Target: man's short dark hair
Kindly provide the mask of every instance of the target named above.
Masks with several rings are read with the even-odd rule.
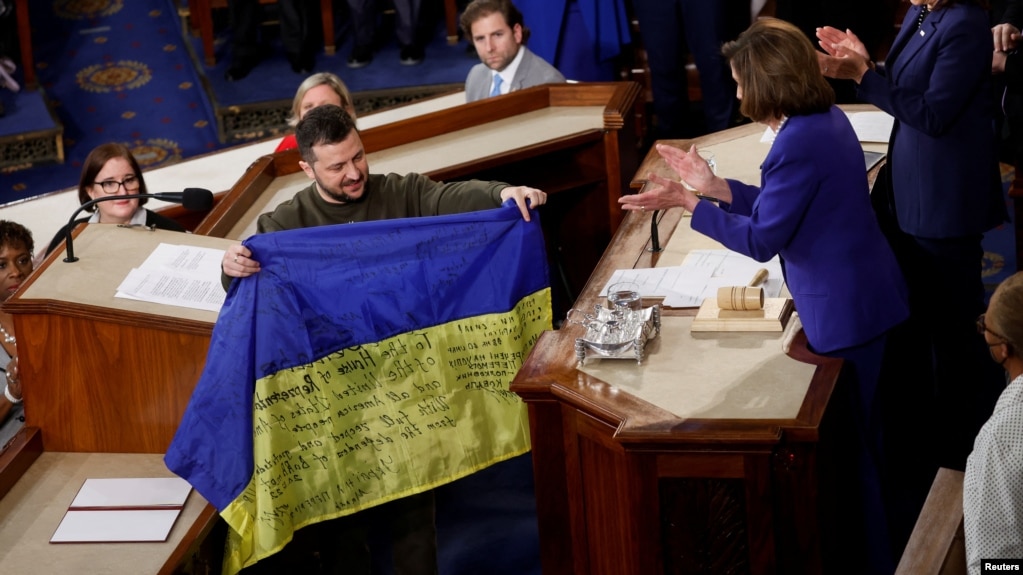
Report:
[[[313,146],[337,144],[345,140],[356,128],[354,119],[341,107],[330,104],[325,104],[309,110],[298,123],[296,127],[296,138],[302,159],[310,164],[315,163],[316,157],[312,150]]]
[[[516,24],[520,25],[522,29],[522,44],[525,45],[530,35],[530,31],[524,23],[522,14],[510,0],[474,0],[465,9],[460,19],[460,23],[466,39],[472,44],[472,34],[471,27],[474,22],[496,12],[503,16],[509,28],[513,29]]]

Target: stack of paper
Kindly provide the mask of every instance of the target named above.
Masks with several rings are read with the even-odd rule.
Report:
[[[716,297],[718,287],[747,285],[760,269],[768,269],[768,276],[762,285],[766,297],[773,298],[780,296],[784,282],[782,275],[780,260],[776,257],[767,262],[758,262],[748,257],[729,250],[692,250],[680,266],[640,269],[616,270],[600,294],[605,296],[609,286],[624,281],[631,281],[639,285],[643,298],[664,298],[663,306],[680,308],[699,307],[706,297]]]
[[[119,286],[115,297],[141,300],[150,302],[219,312],[226,295],[221,283],[221,261],[226,251],[219,249],[161,243],[139,268],[133,268]]]

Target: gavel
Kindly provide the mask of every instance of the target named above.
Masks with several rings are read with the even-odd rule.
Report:
[[[717,297],[718,307],[723,310],[752,311],[764,309],[764,292],[761,285],[767,278],[770,272],[765,268],[761,268],[755,274],[747,286],[727,286],[718,288]]]

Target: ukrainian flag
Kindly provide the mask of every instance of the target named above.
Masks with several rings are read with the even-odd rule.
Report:
[[[219,511],[230,527],[224,571],[232,574],[282,549],[296,529],[433,488],[530,450],[525,404],[507,388],[541,331],[551,328],[550,293],[544,242],[537,214],[527,223],[513,205],[499,209],[448,216],[394,220],[312,228],[258,235],[245,241],[263,271],[233,284],[214,328],[206,365],[165,459],[167,466],[194,486]]]

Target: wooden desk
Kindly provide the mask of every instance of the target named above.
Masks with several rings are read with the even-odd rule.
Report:
[[[160,242],[222,248],[231,244],[227,240],[195,235],[96,224],[83,227],[74,241],[79,262],[65,264],[63,249],[55,250],[17,294],[5,303],[5,309],[13,314],[19,337],[19,364],[25,385],[26,425],[41,429],[45,451],[140,453],[164,453],[170,442],[202,370],[216,313],[113,297],[117,287],[133,267],[138,267]]]
[[[766,128],[763,124],[752,123],[708,135],[691,140],[661,140],[657,142],[688,149],[691,144],[696,143],[698,149],[714,152],[717,165],[717,174],[726,178],[736,179],[752,185],[760,185],[760,176],[759,167],[765,158],[770,148],[770,143],[760,142]],[[630,183],[630,188],[639,189],[646,185],[648,174],[653,173],[668,178],[677,177],[660,156],[655,146],[651,146]],[[867,104],[851,104],[839,106],[844,112],[851,113],[880,111],[875,106]],[[887,153],[887,142],[883,143],[861,143],[865,151]],[[868,174],[871,186],[883,162],[877,165]]]
[[[167,542],[89,545],[49,545],[48,540],[78,488],[86,477],[128,477],[171,476],[161,461],[202,371],[216,313],[113,298],[117,286],[132,267],[137,267],[160,242],[226,248],[227,240],[157,230],[152,232],[109,225],[91,225],[79,230],[75,240],[79,262],[64,263],[62,250],[56,250],[31,277],[22,290],[4,304],[19,331],[19,361],[26,386],[26,426],[0,455],[0,567],[7,572],[69,573],[83,570],[108,573],[172,573],[195,561],[212,561],[211,570],[218,570],[223,534],[208,537],[213,528],[223,529],[216,512],[198,493],[192,493]],[[193,564],[188,572],[201,572]]]
[[[690,334],[688,327],[695,310],[665,310],[662,336],[649,344],[649,359],[641,366],[627,360],[589,359],[584,367],[576,364],[574,342],[584,329],[574,324],[543,334],[510,388],[525,399],[529,407],[544,573],[643,575],[655,573],[819,573],[844,550],[834,510],[839,497],[835,464],[842,456],[834,442],[846,425],[835,390],[841,361],[815,356],[806,349],[805,337],[798,337],[788,356],[782,351],[780,337],[774,334]],[[662,213],[658,230],[670,248],[659,254],[649,253],[650,217],[646,213],[629,212],[574,306],[584,310],[603,302],[599,292],[615,269],[676,265],[691,246],[706,247],[714,242],[692,231],[679,209]],[[749,152],[733,160],[718,153],[719,172],[735,168],[744,180],[759,181],[759,159]],[[698,140],[700,147],[759,138],[763,126],[744,126]]]
[[[50,544],[49,540],[81,485],[88,478],[117,477],[173,477],[172,473],[164,466],[161,455],[46,452],[42,454],[0,503],[0,570],[6,573],[94,573],[135,575],[177,572],[197,541],[210,531],[218,518],[214,509],[195,490],[191,493],[166,542],[140,543],[67,544]],[[220,564],[205,564],[213,572],[219,572]],[[203,572],[193,566],[191,572]]]

